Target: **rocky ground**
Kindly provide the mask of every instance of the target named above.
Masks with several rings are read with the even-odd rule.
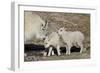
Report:
[[[86,51],[81,54],[78,52],[73,52],[69,55],[67,55],[64,53],[63,53],[59,56],[56,55],[56,54],[52,56],[43,56],[43,52],[35,52],[34,54],[34,51],[27,52],[27,56],[25,57],[24,58],[25,63],[26,62],[39,61],[43,61],[56,60],[66,60],[79,59],[89,59],[90,57],[90,50],[88,50]]]

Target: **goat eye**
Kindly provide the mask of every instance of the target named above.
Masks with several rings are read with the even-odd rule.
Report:
[[[47,44],[49,43],[44,43]]]
[[[44,24],[40,25],[43,26],[43,25]]]
[[[62,31],[61,29],[60,31]]]

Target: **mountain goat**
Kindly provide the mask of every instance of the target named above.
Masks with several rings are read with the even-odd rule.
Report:
[[[61,42],[60,37],[57,32],[53,32],[45,38],[44,42],[45,48],[49,48],[48,56],[50,56],[50,54],[53,54],[54,56],[54,51],[52,49],[54,46],[57,50],[58,55],[61,55],[60,51],[60,47],[65,45]],[[46,55],[46,54],[45,53],[45,55]]]
[[[80,53],[82,53],[83,47],[83,43],[84,37],[83,33],[82,33],[79,31],[73,31],[75,32],[70,31],[66,31],[64,27],[62,29],[61,27],[58,31],[58,33],[62,38],[65,43],[66,43],[67,47],[66,49],[67,51],[66,54],[70,54],[70,51],[71,47],[75,45],[76,47],[76,45],[80,47],[81,48]],[[67,50],[67,49],[68,49],[69,50]]]
[[[45,31],[47,27],[47,23],[43,20],[42,19],[39,15],[36,14],[29,11],[27,11],[26,13],[25,11],[24,18],[25,16],[24,22],[25,20],[24,24],[25,22],[25,29],[24,27],[25,32],[24,36],[25,40],[24,38],[25,42],[32,39],[34,37],[37,39],[43,39],[45,36]]]

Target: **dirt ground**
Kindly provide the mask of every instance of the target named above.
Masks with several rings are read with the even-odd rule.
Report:
[[[69,55],[67,55],[64,53],[63,53],[59,56],[56,55],[56,54],[52,56],[43,56],[43,52],[39,52],[37,53],[33,51],[27,52],[27,56],[25,57],[24,58],[25,63],[26,62],[39,61],[43,61],[56,60],[67,60],[80,59],[89,59],[90,57],[90,50],[87,50],[81,54],[78,52],[73,52]]]

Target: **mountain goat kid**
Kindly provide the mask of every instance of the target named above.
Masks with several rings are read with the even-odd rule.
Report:
[[[60,45],[61,47],[60,37],[57,32],[53,32],[45,38],[44,42],[45,48],[49,48],[48,56],[50,56],[50,54],[53,54],[54,56],[54,51],[52,49],[54,46],[57,50],[58,55],[62,55],[60,53]],[[46,53],[45,56],[47,53],[46,51]]]
[[[76,46],[76,45],[80,47],[81,49],[80,48],[80,53],[82,53],[83,49],[83,43],[84,37],[83,33],[82,33],[79,31],[72,31],[74,32],[70,31],[66,31],[64,27],[62,29],[61,27],[58,31],[58,33],[62,38],[64,42],[65,42],[67,46],[66,50],[67,50],[66,54],[70,54],[70,50],[72,46]]]

